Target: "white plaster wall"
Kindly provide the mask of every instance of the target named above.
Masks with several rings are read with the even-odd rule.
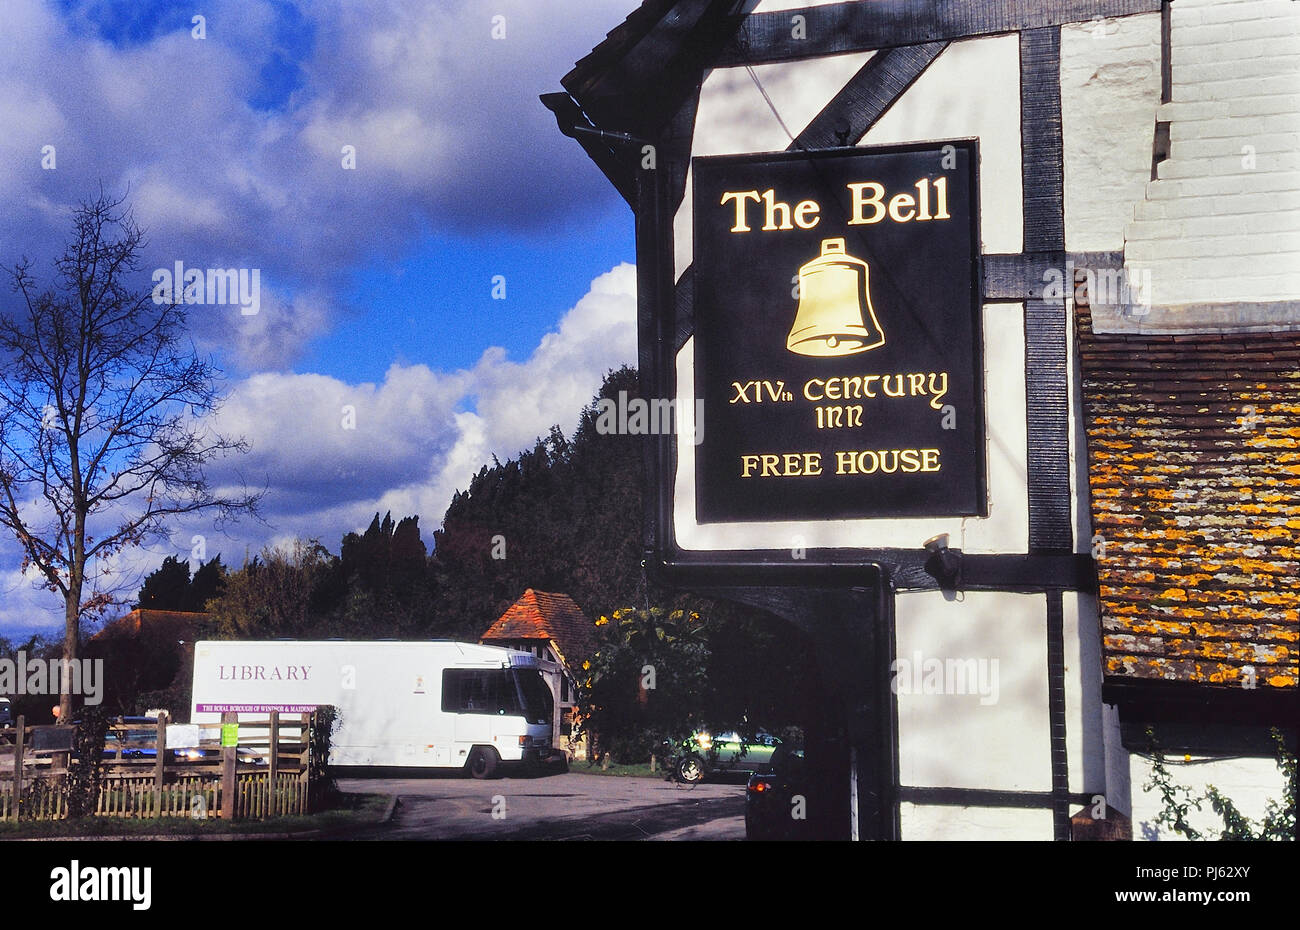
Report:
[[[1050,745],[1046,661],[1046,595],[996,592],[965,592],[952,599],[939,592],[910,592],[896,598],[896,657],[915,666],[917,658],[997,660],[997,702],[990,702],[991,694],[907,693],[907,686],[898,686],[900,781],[905,786],[1047,791],[1051,789]],[[1126,813],[1130,805],[1122,780],[1108,777],[1105,740],[1107,721],[1100,698],[1101,672],[1094,597],[1067,592],[1064,598],[1065,694],[1069,791],[1103,796]],[[911,805],[912,831],[903,830],[906,839],[1053,839],[1052,818],[1032,809],[979,815],[975,809],[941,808],[925,811]]]
[[[1065,668],[1066,741],[1070,792],[1111,796],[1106,766],[1105,734],[1106,720],[1101,699],[1102,669],[1096,599],[1093,595],[1076,592],[1063,592],[1063,632]]]
[[[1040,841],[1053,839],[1053,823],[1050,810],[944,806],[924,806],[905,803],[900,806],[900,835],[904,841],[955,841],[968,840],[1017,841]]]
[[[938,591],[900,594],[895,602],[897,659],[913,662],[918,652],[924,658],[979,660],[997,661],[997,701],[975,694],[908,694],[898,685],[899,771],[901,784],[911,786],[1047,791],[1051,786],[1044,595],[995,592],[962,592],[951,601]]]
[[[1102,704],[1100,709],[1103,723],[1104,756],[1106,797],[1108,806],[1116,808],[1126,816],[1131,816],[1133,808],[1130,755],[1122,746],[1118,706]]]
[[[978,137],[980,150],[981,236],[985,253],[1019,253],[1023,242],[1020,115],[1019,40],[1015,33],[954,42],[931,64],[906,93],[869,131],[860,144],[869,145],[955,137]]]
[[[1165,762],[1173,783],[1187,787],[1199,796],[1211,784],[1232,801],[1243,814],[1258,823],[1270,798],[1282,802],[1284,795],[1285,783],[1272,758],[1220,758],[1192,755],[1187,762],[1184,756],[1171,754]],[[1129,757],[1133,800],[1133,834],[1135,840],[1183,840],[1182,836],[1153,822],[1161,807],[1158,792],[1144,790],[1151,773],[1150,760],[1135,753]],[[1190,810],[1188,820],[1192,826],[1207,834],[1207,838],[1216,839],[1223,823],[1206,803],[1203,811]]]

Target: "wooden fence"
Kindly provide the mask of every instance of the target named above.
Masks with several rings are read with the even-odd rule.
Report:
[[[240,719],[238,714],[223,714],[223,722],[238,724],[238,745],[222,746],[221,724],[199,724],[199,740],[181,739],[182,745],[167,745],[167,717],[146,724],[117,722],[109,726],[90,809],[95,816],[144,818],[171,817],[258,819],[308,812],[311,808],[311,717],[307,714],[281,716],[273,711],[269,716]],[[68,793],[86,760],[75,758],[73,726],[27,726],[20,716],[15,727],[0,728],[0,820],[53,820],[68,817]]]

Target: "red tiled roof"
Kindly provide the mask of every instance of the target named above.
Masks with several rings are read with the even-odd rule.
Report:
[[[590,658],[595,653],[596,641],[594,623],[585,616],[575,602],[568,595],[536,591],[530,588],[481,636],[480,641],[485,643],[524,640],[537,640],[553,642],[563,662],[572,666]]]

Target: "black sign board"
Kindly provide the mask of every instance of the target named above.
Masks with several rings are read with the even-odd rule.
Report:
[[[695,449],[697,518],[701,523],[986,514],[976,143],[963,141],[693,159],[695,388],[702,416]]]

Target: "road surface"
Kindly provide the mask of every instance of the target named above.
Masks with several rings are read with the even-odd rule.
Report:
[[[459,774],[392,778],[342,778],[338,783],[344,791],[395,794],[400,800],[390,822],[353,832],[350,838],[397,840],[744,840],[744,782],[708,783],[689,788],[658,779],[593,775],[573,772],[535,777],[504,777],[480,782]]]

